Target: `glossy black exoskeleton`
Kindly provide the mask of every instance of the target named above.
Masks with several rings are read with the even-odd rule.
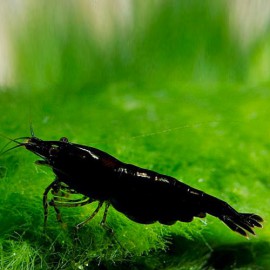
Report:
[[[98,206],[91,216],[76,226],[77,229],[93,218],[104,203],[106,204],[102,224],[105,223],[107,212],[110,205],[130,219],[138,223],[147,224],[158,222],[168,225],[173,225],[176,221],[191,222],[195,216],[202,218],[209,214],[218,218],[226,224],[230,229],[239,233],[244,236],[248,236],[247,232],[254,234],[253,227],[262,227],[261,223],[263,219],[258,215],[238,212],[227,203],[202,191],[193,188],[169,176],[163,175],[156,172],[125,163],[102,151],[92,147],[69,142],[66,138],[62,138],[58,141],[44,141],[33,136],[23,143],[13,140],[18,146],[22,146],[42,158],[36,164],[46,165],[52,168],[56,178],[45,190],[43,200],[45,223],[47,219],[49,204],[54,207],[59,221],[62,221],[58,207],[71,207],[84,205],[98,200]],[[71,200],[63,194],[77,193],[82,194],[83,198]],[[49,203],[47,198],[50,191],[55,195]]]

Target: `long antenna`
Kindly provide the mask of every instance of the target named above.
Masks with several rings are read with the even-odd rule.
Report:
[[[32,122],[30,122],[30,131],[31,137],[35,137],[33,127]]]
[[[5,154],[5,153],[10,151],[16,148],[26,145],[25,143],[21,143],[18,145],[16,145],[4,151],[2,150],[0,154],[2,155]]]
[[[4,145],[5,146],[1,148],[0,151],[0,155],[1,155],[6,152],[9,151],[9,150],[5,150],[9,144],[13,142],[17,144],[17,146],[21,146],[25,144],[20,142],[17,140],[24,139],[31,139],[28,137],[20,137],[13,139],[10,138],[2,134],[0,134],[0,136],[9,140],[9,142]],[[11,150],[12,149],[17,147],[13,147],[10,150]]]

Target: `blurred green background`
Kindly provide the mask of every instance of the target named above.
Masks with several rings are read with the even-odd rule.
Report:
[[[65,135],[73,142],[90,145],[108,152],[123,161],[170,175],[192,186],[225,200],[238,210],[257,213],[265,219],[264,228],[256,230],[257,236],[248,240],[232,232],[221,221],[209,216],[202,220],[197,219],[188,224],[178,223],[172,226],[136,224],[111,208],[108,217],[108,225],[114,229],[114,238],[99,226],[102,213],[79,232],[80,243],[74,243],[72,227],[87,217],[97,205],[91,205],[75,209],[63,209],[62,214],[67,226],[61,227],[56,221],[54,212],[50,211],[47,235],[43,234],[42,193],[54,178],[50,169],[34,165],[36,157],[23,149],[14,150],[0,156],[0,269],[218,269],[270,269],[270,230],[268,225],[270,200],[269,138],[270,92],[269,62],[270,58],[269,4],[265,1],[245,3],[241,1],[153,1],[28,1],[23,4],[1,2],[1,45],[6,44],[9,54],[2,54],[2,65],[7,66],[9,71],[0,88],[0,133],[13,138],[30,135],[28,125],[33,124],[35,135],[46,140],[56,140]],[[4,147],[8,140],[2,137],[0,144]]]

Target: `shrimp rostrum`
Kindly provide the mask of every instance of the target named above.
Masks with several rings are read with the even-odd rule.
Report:
[[[41,158],[36,164],[49,166],[55,174],[55,179],[45,190],[43,198],[45,224],[47,219],[49,205],[53,206],[57,214],[58,220],[62,221],[58,207],[65,207],[79,206],[98,201],[98,205],[96,209],[87,219],[76,226],[77,229],[90,221],[105,203],[105,209],[102,224],[105,224],[106,216],[110,205],[136,223],[149,224],[156,222],[167,225],[171,225],[177,222],[191,222],[194,217],[204,218],[208,214],[217,217],[232,230],[246,237],[250,234],[255,234],[253,229],[257,227],[261,228],[263,220],[259,215],[248,213],[240,213],[232,207],[228,203],[197,189],[191,187],[169,176],[122,162],[110,155],[98,149],[92,147],[69,142],[66,138],[62,138],[58,141],[44,141],[32,135],[32,137],[24,137],[25,142],[20,142],[18,138],[12,141],[18,144],[14,147],[24,147]],[[59,193],[77,193],[82,195],[81,199],[72,200]],[[48,203],[48,192],[54,193],[53,199]]]

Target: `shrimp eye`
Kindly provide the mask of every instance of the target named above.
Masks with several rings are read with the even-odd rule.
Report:
[[[58,147],[52,146],[49,150],[49,154],[50,156],[54,156],[55,155],[59,152]]]
[[[61,137],[60,140],[62,142],[68,142],[68,139],[65,137]]]

